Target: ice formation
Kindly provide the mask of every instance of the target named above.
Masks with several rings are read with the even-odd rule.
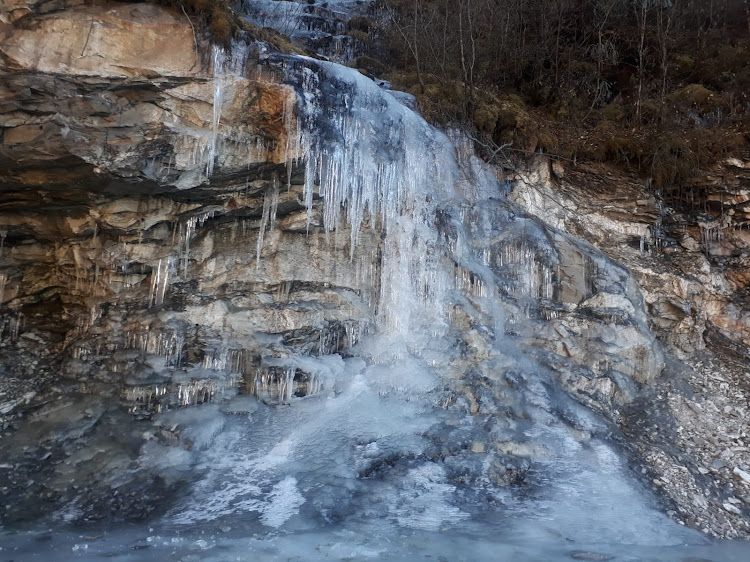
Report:
[[[333,248],[338,237],[348,237],[348,253],[376,322],[352,321],[319,326],[317,349],[308,355],[283,347],[281,338],[245,333],[265,345],[263,354],[212,333],[202,341],[200,354],[186,360],[186,325],[172,321],[170,284],[190,281],[198,229],[228,211],[220,207],[185,211],[172,220],[172,252],[143,267],[149,276],[146,321],[123,327],[121,346],[143,363],[140,378],[131,373],[120,397],[133,413],[156,412],[155,424],[196,445],[189,453],[149,441],[141,450],[140,465],[166,469],[172,460],[186,471],[197,461],[201,475],[163,520],[169,525],[213,521],[240,525],[245,536],[264,536],[271,529],[315,529],[322,536],[354,536],[358,555],[369,547],[363,537],[428,532],[426,544],[440,534],[494,531],[504,525],[519,533],[536,532],[590,540],[594,533],[620,532],[623,516],[631,520],[619,538],[662,544],[683,540],[645,501],[601,435],[608,430],[595,416],[564,394],[552,376],[508,336],[547,320],[611,288],[632,309],[622,271],[587,248],[521,215],[502,199],[503,187],[471,151],[469,140],[454,131],[447,137],[355,70],[306,57],[278,57],[286,83],[296,91],[297,103],[285,104],[287,186],[277,176],[264,192],[256,240],[248,242],[245,218],[229,223],[232,244],[244,244],[254,256],[256,274],[262,274],[264,249],[274,229],[280,196],[291,187],[293,170],[304,169],[303,196],[311,232],[313,214],[322,206],[322,228]],[[216,46],[213,51],[213,109],[210,130],[193,135],[193,164],[209,180],[221,169],[222,143],[243,141],[222,136],[222,109],[228,84],[242,72],[248,48],[239,46],[231,54]],[[102,320],[102,310],[92,305],[79,320],[72,356],[80,361],[99,354],[98,344],[83,340]],[[537,472],[530,471],[530,489],[544,490],[524,503],[496,482],[528,470],[533,458]],[[102,273],[89,271],[81,252],[70,258],[79,291],[93,295]],[[233,398],[242,380],[244,393],[260,400],[219,408],[208,403]],[[578,269],[562,287],[563,247]],[[207,333],[229,313],[227,306],[203,317]],[[112,271],[127,273],[126,250],[113,251]],[[276,303],[289,301],[292,281],[282,281],[276,289]],[[21,315],[0,332],[17,340]],[[368,230],[379,233],[375,249],[362,243]],[[613,514],[605,498],[611,492],[621,505]],[[595,360],[600,370],[612,370],[607,357]],[[388,550],[388,544],[371,548],[375,558]],[[343,346],[358,357],[343,358],[338,352]],[[578,510],[567,523],[566,505]],[[0,304],[7,278],[0,276]],[[254,137],[245,143],[256,148],[262,144]]]
[[[272,188],[264,194],[264,198],[262,216],[256,246],[256,268],[259,268],[262,254],[264,237],[267,229],[269,230],[273,229],[275,225],[279,196],[279,189],[278,178],[275,175]]]
[[[5,292],[5,288],[8,280],[8,276],[7,274],[3,272],[4,273],[0,273],[0,305],[1,307],[4,300]]]
[[[419,323],[441,324],[444,320],[440,305],[449,280],[440,264],[439,233],[435,225],[438,204],[455,197],[454,185],[458,178],[454,148],[447,138],[356,71],[332,64],[299,57],[285,59],[286,78],[298,91],[297,118],[286,123],[296,123],[296,130],[288,131],[288,138],[293,139],[290,162],[303,160],[305,168],[304,198],[311,211],[315,194],[322,198],[324,227],[329,233],[346,228],[350,233],[350,253],[356,253],[360,231],[365,225],[385,231],[378,311],[379,323],[387,330],[407,334]]]
[[[208,130],[193,129],[179,132],[188,133],[184,139],[187,144],[192,146],[188,161],[182,164],[185,169],[199,168],[204,177],[208,182],[213,174],[217,158],[224,142],[232,142],[232,139],[226,138],[221,129],[221,121],[223,105],[225,100],[225,90],[229,87],[230,83],[235,82],[244,75],[249,54],[249,45],[244,42],[235,42],[230,52],[218,45],[212,46],[211,59],[212,77],[211,81],[212,91],[212,117]],[[262,139],[255,138],[251,139],[242,139],[243,144],[248,146],[250,152],[260,154],[260,143]],[[160,164],[159,173],[146,173],[147,176],[159,177],[163,175],[167,178],[169,170],[176,163],[170,158],[166,166],[166,175],[163,159]]]
[[[516,349],[506,335],[540,319],[555,320],[563,310],[623,281],[621,271],[593,255],[590,250],[515,213],[502,199],[503,188],[471,151],[467,140],[455,132],[449,137],[429,127],[421,118],[354,70],[302,57],[281,57],[286,82],[295,89],[298,103],[285,105],[287,184],[289,188],[293,169],[304,168],[303,198],[308,210],[308,232],[316,207],[322,205],[322,227],[332,244],[346,235],[352,264],[378,263],[357,272],[364,292],[378,288],[371,303],[377,329],[368,335],[366,323],[352,322],[320,330],[317,356],[262,356],[259,365],[248,351],[220,345],[205,352],[201,368],[215,372],[243,374],[247,392],[269,406],[249,408],[249,422],[233,421],[206,451],[209,474],[169,517],[182,525],[255,512],[259,529],[299,525],[318,517],[329,522],[350,519],[353,526],[365,513],[383,525],[425,531],[471,525],[476,499],[456,484],[455,471],[481,475],[473,486],[494,497],[503,497],[489,481],[493,471],[512,474],[513,466],[493,467],[500,457],[491,452],[480,467],[456,453],[456,461],[425,462],[443,436],[457,431],[473,452],[486,452],[484,442],[471,443],[472,418],[450,413],[458,398],[444,391],[446,366],[454,361],[458,336],[451,327],[462,313],[472,318],[466,330],[477,335],[475,352],[509,375],[521,390],[507,398],[509,410],[524,409],[522,431],[510,417],[491,430],[501,452],[515,458],[538,457],[565,482],[561,486],[584,505],[586,485],[604,490],[595,475],[606,463],[608,484],[631,490],[606,444],[596,440],[597,456],[590,481],[580,476],[580,446],[553,412],[562,407],[577,426],[595,432],[597,421],[560,397],[538,366]],[[273,228],[279,197],[285,186],[276,181],[265,191],[255,250],[256,269],[261,270],[266,233]],[[181,384],[179,399],[182,404],[211,401],[217,383],[233,379],[206,377]],[[131,344],[171,358],[177,353],[175,341],[148,335]],[[357,261],[360,253],[374,251],[361,242],[368,228],[381,232],[378,260]],[[190,240],[198,221],[188,221],[180,236],[181,274],[186,275]],[[562,246],[575,262],[577,279],[562,291]],[[651,525],[660,518],[637,501],[629,507]],[[336,356],[342,339],[368,362]],[[275,301],[288,302],[291,283],[280,283]],[[603,520],[601,530],[612,524],[598,505],[585,506]],[[534,504],[543,518],[554,511],[554,505],[541,501]],[[609,369],[607,359],[601,358],[601,370]],[[233,239],[242,225],[232,225]],[[154,389],[140,399],[149,401]]]
[[[155,272],[152,269],[151,280],[151,284],[149,298],[149,306],[156,306],[161,305],[164,301],[167,288],[169,282],[170,272],[174,272],[173,258],[167,257],[158,261]]]
[[[352,60],[361,53],[362,47],[357,39],[347,34],[347,21],[359,11],[365,11],[371,2],[357,2],[336,0],[329,2],[318,3],[291,1],[260,0],[243,6],[249,20],[263,27],[270,27],[289,37],[298,44],[302,44],[330,60],[343,64]]]

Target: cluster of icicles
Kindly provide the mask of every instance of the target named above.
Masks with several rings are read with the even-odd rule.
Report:
[[[309,212],[316,194],[322,198],[324,227],[327,233],[349,231],[351,257],[356,253],[361,228],[366,225],[385,231],[377,323],[384,330],[409,333],[414,325],[442,323],[442,315],[433,304],[443,302],[444,292],[454,284],[452,279],[438,274],[437,230],[433,224],[438,202],[455,196],[453,186],[457,181],[455,152],[451,141],[356,71],[333,64],[300,57],[286,57],[283,61],[287,83],[297,91],[284,106],[287,145],[283,147],[290,182],[292,170],[302,165],[304,169],[304,200]],[[209,137],[197,140],[191,161],[203,170],[207,179],[212,175],[223,143],[221,120],[226,85],[230,78],[245,75],[249,49],[245,43],[233,44],[230,57],[221,47],[213,46],[213,119]],[[265,196],[257,241],[256,254],[259,266],[266,232],[274,228],[280,186],[276,181]],[[169,275],[175,272],[165,261],[155,264],[149,301],[152,306],[163,303]],[[193,220],[181,234],[180,270],[186,274],[190,240],[196,227]]]
[[[440,207],[450,200],[464,205],[464,198],[457,196],[455,186],[467,183],[458,164],[455,143],[443,135],[355,70],[303,57],[281,57],[286,82],[295,92],[283,110],[287,141],[283,149],[288,170],[287,185],[291,182],[292,169],[304,168],[304,201],[308,209],[308,229],[315,196],[321,198],[324,232],[349,237],[350,255],[354,261],[361,231],[369,227],[381,233],[379,280],[369,280],[381,292],[373,298],[375,323],[380,330],[407,336],[422,328],[435,335],[448,327],[444,306],[453,290],[484,298],[494,298],[494,283],[453,264],[451,254],[470,253],[457,238],[447,242],[436,223]],[[213,47],[213,115],[210,134],[193,145],[198,147],[192,158],[208,179],[214,172],[222,150],[222,109],[228,82],[245,76],[249,46],[237,43],[229,56],[221,47]],[[170,283],[177,276],[187,277],[191,238],[204,222],[214,216],[215,210],[206,210],[180,221],[174,255],[159,259],[151,268],[149,308],[165,303]],[[167,367],[178,368],[184,340],[178,334],[141,333],[128,335],[128,346],[167,357]],[[508,248],[503,261],[521,261],[524,292],[549,297],[550,272],[537,269],[531,249]],[[266,233],[275,227],[276,209],[284,181],[277,179],[265,194],[256,247],[258,267]],[[289,400],[294,384],[286,377],[257,373],[255,391],[278,385],[274,391],[279,401]],[[232,358],[206,350],[204,369],[234,372],[247,372]],[[339,341],[321,335],[320,353],[335,351]],[[188,404],[196,397],[213,393],[197,386],[179,399]],[[156,390],[134,390],[133,399],[146,402],[157,396]],[[475,257],[487,268],[492,260],[490,254]],[[318,383],[309,382],[308,389],[318,389]]]
[[[284,109],[284,123],[287,130],[285,152],[288,171],[304,166],[304,200],[310,211],[316,194],[321,197],[325,232],[349,233],[351,256],[356,253],[360,231],[367,226],[385,233],[380,251],[382,256],[378,287],[380,292],[374,299],[377,325],[384,331],[410,334],[416,326],[442,327],[446,323],[442,305],[448,292],[464,287],[463,273],[438,262],[447,258],[435,221],[439,203],[458,198],[453,187],[464,182],[460,175],[454,142],[439,132],[355,70],[307,58],[283,57],[286,83],[296,90]],[[238,41],[229,53],[220,47],[213,47],[213,108],[210,132],[196,139],[193,158],[208,179],[213,173],[223,145],[222,109],[228,82],[245,76],[250,47]],[[180,221],[176,255],[160,258],[151,268],[149,307],[162,305],[175,276],[187,276],[191,241],[197,229],[215,213],[209,210]],[[274,227],[279,191],[285,187],[277,181],[266,192],[256,244],[256,260],[260,264],[265,234]],[[489,297],[480,279],[475,280],[483,296]]]
[[[286,81],[297,88],[297,119],[287,118],[289,167],[304,161],[304,196],[307,207],[311,210],[315,194],[322,198],[324,229],[328,232],[349,230],[351,255],[355,254],[361,229],[367,225],[384,232],[376,324],[385,331],[409,334],[417,326],[435,326],[445,322],[439,306],[453,282],[438,263],[443,255],[435,222],[438,203],[455,197],[453,187],[457,179],[454,149],[449,140],[356,71],[332,64],[299,57],[285,59]]]
[[[456,166],[451,142],[358,73],[342,67],[298,57],[285,58],[286,81],[297,90],[284,110],[287,141],[285,148],[289,184],[292,170],[304,166],[304,200],[308,209],[308,224],[316,194],[322,199],[324,232],[349,232],[352,260],[357,250],[359,233],[366,225],[384,232],[376,322],[385,330],[406,334],[417,324],[441,324],[443,292],[456,283],[437,262],[443,252],[438,249],[438,231],[433,224],[437,202],[452,197]],[[225,372],[232,376],[244,375],[249,391],[269,402],[286,403],[294,396],[319,392],[322,380],[292,367],[281,369],[249,366],[241,350],[207,350],[201,369]],[[231,58],[219,47],[213,47],[214,105],[211,133],[191,157],[210,179],[222,146],[221,118],[225,87],[233,74],[242,76],[248,48],[236,45]],[[209,216],[197,215],[179,223],[178,255],[158,260],[152,267],[149,307],[163,304],[171,278],[187,275],[191,237]],[[184,340],[177,335],[152,333],[129,334],[128,346],[166,357],[167,365],[177,369]],[[223,380],[208,378],[178,385],[178,404],[187,405],[223,394]],[[280,189],[284,188],[277,179],[266,191],[255,251],[259,267],[265,234],[274,228]],[[137,407],[152,407],[166,391],[164,387],[130,387],[123,396]],[[318,353],[335,352],[339,344],[339,333],[322,330]],[[345,340],[351,345],[359,339],[360,327],[345,325]],[[337,85],[332,91],[322,87],[326,83]]]

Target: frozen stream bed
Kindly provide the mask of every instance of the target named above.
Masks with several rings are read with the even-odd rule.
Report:
[[[166,514],[146,525],[68,527],[63,521],[22,529],[7,530],[0,534],[1,560],[381,560],[567,560],[747,560],[748,544],[712,542],[655,511],[654,500],[627,473],[620,457],[604,439],[594,438],[581,446],[561,424],[529,425],[527,447],[546,450],[532,465],[523,484],[498,487],[481,478],[468,485],[461,485],[460,470],[483,472],[492,456],[478,447],[464,444],[465,450],[439,451],[438,434],[472,433],[472,419],[440,404],[443,395],[436,372],[413,357],[367,367],[361,360],[330,356],[318,359],[330,373],[329,390],[303,398],[293,398],[290,405],[268,406],[242,395],[221,406],[211,404],[162,414],[153,426],[176,425],[187,448],[166,447],[155,442],[140,455],[140,465],[160,466],[166,478],[191,470],[189,483]],[[535,417],[544,418],[545,407],[528,410]]]

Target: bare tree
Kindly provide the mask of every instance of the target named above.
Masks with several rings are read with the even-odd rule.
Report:
[[[399,16],[400,12],[390,5],[388,10],[389,18],[394,27],[400,35],[413,58],[421,92],[425,93],[425,83],[422,71],[422,64],[420,54],[420,45],[418,39],[418,32],[420,28],[421,14],[421,0],[412,0],[411,21],[403,21]]]

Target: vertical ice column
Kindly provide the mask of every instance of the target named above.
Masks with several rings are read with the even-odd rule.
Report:
[[[213,116],[211,134],[209,141],[208,152],[205,174],[210,178],[213,173],[216,156],[219,148],[219,130],[223,100],[225,75],[226,71],[226,54],[223,48],[215,45],[212,47],[213,79]]]
[[[194,159],[197,163],[205,156],[205,174],[208,179],[212,176],[217,157],[221,149],[221,141],[220,130],[225,91],[229,80],[243,75],[249,54],[249,47],[245,42],[234,41],[228,54],[224,48],[216,45],[212,46],[213,94],[213,110],[210,136],[207,143],[199,143]]]
[[[125,333],[126,348],[137,349],[143,352],[165,357],[165,362],[167,366],[179,367],[182,353],[185,341],[184,336],[175,332],[168,333],[156,332],[145,328],[144,331],[129,331]]]
[[[294,389],[294,377],[296,373],[296,367],[291,367],[284,370],[284,375],[280,377],[278,389],[279,395],[279,402],[282,404],[287,404],[291,402]]]
[[[311,212],[315,192],[322,198],[324,228],[328,232],[349,226],[351,257],[357,249],[360,230],[367,221],[383,230],[381,274],[378,322],[385,330],[408,334],[413,320],[423,325],[443,322],[441,292],[449,285],[445,270],[437,263],[443,255],[435,222],[438,203],[455,196],[453,185],[458,173],[453,149],[448,139],[356,71],[333,64],[295,57],[287,60],[287,81],[296,88],[298,96],[297,130],[288,130],[289,145],[298,144],[300,149],[296,154],[305,159],[304,201]]]
[[[287,175],[287,189],[291,189],[291,181],[293,170],[302,155],[301,136],[302,138],[301,124],[301,120],[295,116],[296,98],[292,90],[285,95],[283,102],[283,122],[286,135],[284,148],[283,159],[286,163]]]
[[[162,304],[165,297],[170,275],[170,272],[173,265],[173,259],[170,255],[170,257],[159,259],[157,267],[152,269],[150,293],[149,296],[149,307],[157,306]]]
[[[189,261],[190,242],[198,221],[197,216],[192,216],[184,224],[180,223],[180,248],[181,252],[180,263],[180,268],[184,277],[186,274]]]
[[[262,215],[256,247],[256,269],[260,268],[261,255],[263,247],[264,237],[267,229],[271,230],[275,227],[276,215],[278,206],[279,190],[279,185],[278,178],[274,176],[273,184],[269,191],[268,189],[264,196],[264,202]]]
[[[14,343],[18,341],[20,332],[21,326],[24,320],[22,312],[18,311],[15,317],[11,319],[10,324],[10,341]]]

